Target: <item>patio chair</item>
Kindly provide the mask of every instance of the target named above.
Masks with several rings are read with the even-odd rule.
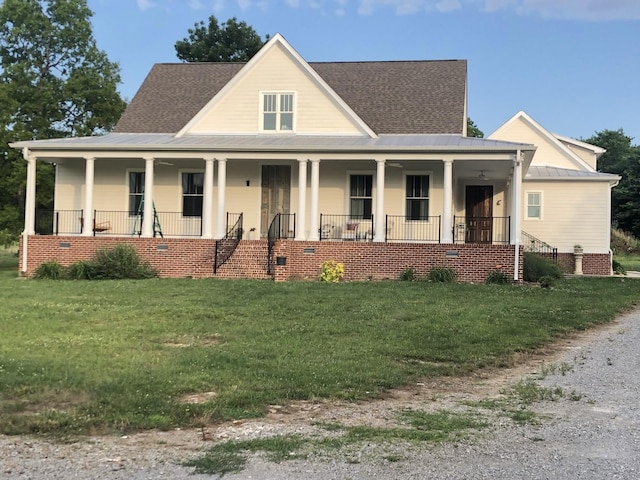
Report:
[[[342,239],[345,240],[357,240],[358,238],[358,228],[359,224],[357,223],[349,222],[347,223],[346,223],[345,227],[342,232]]]

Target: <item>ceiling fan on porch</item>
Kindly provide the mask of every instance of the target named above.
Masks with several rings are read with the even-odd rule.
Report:
[[[162,160],[156,160],[155,163],[155,165],[162,165],[169,166],[173,166],[174,164],[170,162]]]
[[[477,178],[484,181],[489,180],[489,177],[486,175],[484,170],[480,170],[480,172]]]

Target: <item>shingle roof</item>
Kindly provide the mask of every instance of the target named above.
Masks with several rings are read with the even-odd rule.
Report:
[[[461,134],[465,120],[466,78],[467,64],[465,60],[447,60],[441,61],[344,62],[336,63],[308,63],[352,109],[366,123],[378,134]],[[177,133],[242,68],[243,63],[182,63],[178,64],[155,64],[118,123],[113,132],[128,133]]]

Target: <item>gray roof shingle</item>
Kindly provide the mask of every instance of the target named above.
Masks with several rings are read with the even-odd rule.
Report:
[[[314,63],[308,63],[376,134],[461,134],[465,120],[467,64],[465,60],[445,60],[441,61],[405,61]],[[245,64],[239,63],[182,63],[178,64],[155,64],[113,131],[124,133],[176,133],[203,108],[212,97],[223,88]]]

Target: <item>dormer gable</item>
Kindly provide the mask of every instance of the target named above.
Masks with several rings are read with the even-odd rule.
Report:
[[[280,34],[276,34],[250,61],[246,63],[232,79],[178,132],[177,136],[190,135],[231,134],[268,135],[272,134],[341,135],[376,137],[376,133],[361,119],[285,40]]]

